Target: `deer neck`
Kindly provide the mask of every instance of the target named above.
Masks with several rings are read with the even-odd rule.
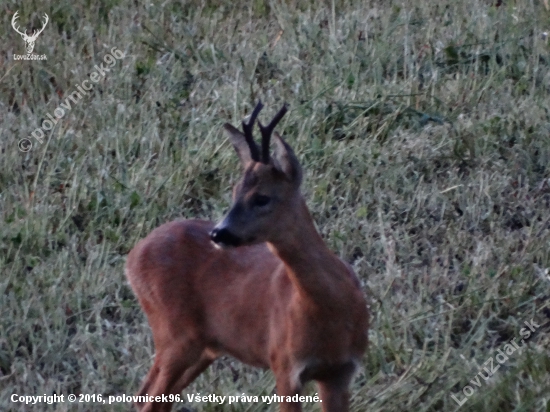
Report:
[[[341,301],[342,295],[346,293],[349,282],[348,270],[344,263],[334,254],[330,251],[317,231],[308,209],[304,200],[300,198],[296,208],[292,213],[294,217],[290,223],[287,230],[280,232],[280,236],[268,243],[269,249],[284,262],[288,276],[298,292],[313,303],[325,305],[332,301]]]

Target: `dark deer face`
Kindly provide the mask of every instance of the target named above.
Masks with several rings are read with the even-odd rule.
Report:
[[[266,128],[259,124],[262,135],[262,149],[261,153],[252,136],[254,122],[262,106],[260,101],[253,112],[248,124],[243,123],[244,134],[228,123],[224,126],[243,165],[244,174],[233,190],[233,204],[227,215],[211,232],[211,240],[221,246],[240,246],[269,241],[292,222],[292,208],[298,207],[300,198],[299,188],[302,177],[302,170],[294,153],[288,144],[273,130],[287,110],[285,105]],[[272,134],[276,145],[275,157],[271,158],[269,154],[269,145]]]

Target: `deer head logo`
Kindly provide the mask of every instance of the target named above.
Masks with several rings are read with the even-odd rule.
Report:
[[[44,13],[44,20],[43,25],[41,29],[37,31],[35,30],[31,36],[27,35],[26,32],[21,32],[16,25],[16,21],[18,17],[18,11],[13,15],[12,22],[12,26],[17,33],[20,34],[25,42],[27,54],[31,54],[34,48],[36,39],[46,26],[49,20],[48,15]]]

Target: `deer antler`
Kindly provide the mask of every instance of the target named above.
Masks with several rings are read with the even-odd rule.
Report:
[[[43,26],[38,32],[34,31],[32,37],[32,39],[36,39],[45,28],[49,20],[49,18],[47,14],[45,13],[44,17],[44,21]]]
[[[252,160],[256,161],[256,162],[260,161],[259,154],[259,150],[257,145],[254,140],[252,132],[253,130],[254,123],[259,113],[262,109],[263,105],[260,100],[259,100],[250,117],[248,124],[243,121],[242,124],[245,137],[246,140],[250,149],[251,156]]]
[[[18,24],[16,27],[16,21],[19,16],[18,15],[18,11],[16,11],[12,18],[12,26],[17,33],[21,35],[24,39],[32,41],[36,39],[45,28],[49,20],[48,14],[44,13],[44,18],[43,27],[38,31],[34,31],[32,36],[28,36],[25,32],[21,32],[18,28]]]
[[[287,105],[285,102],[283,106],[280,110],[275,116],[269,124],[269,125],[265,127],[258,121],[262,136],[262,162],[268,165],[270,157],[269,153],[270,139],[273,131],[276,126],[285,114],[287,111]]]
[[[16,32],[22,36],[27,37],[26,33],[21,32],[18,28],[19,26],[16,27],[16,21],[18,17],[18,11],[16,11],[12,18],[12,26]]]

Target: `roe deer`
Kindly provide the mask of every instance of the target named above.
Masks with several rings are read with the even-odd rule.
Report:
[[[223,125],[244,167],[244,175],[234,189],[232,207],[221,223],[197,220],[174,221],[160,226],[137,244],[128,256],[126,267],[127,277],[147,317],[152,331],[156,353],[154,363],[137,395],[152,397],[180,393],[219,356],[230,355],[247,364],[272,370],[276,379],[277,396],[298,395],[306,381],[315,380],[318,384],[324,412],[347,412],[349,402],[348,387],[355,369],[366,350],[369,324],[367,306],[358,279],[351,268],[328,249],[317,232],[299,188],[302,180],[302,169],[292,149],[277,133],[272,134],[277,148],[273,158],[269,153],[270,138],[275,127],[287,110],[285,105],[266,128],[259,123],[262,136],[261,150],[252,138],[253,125],[263,105],[259,101],[247,125],[243,122],[244,134],[230,124]],[[149,398],[136,404],[138,411],[170,411],[172,402],[154,403]],[[300,402],[280,402],[280,412],[302,411]]]

